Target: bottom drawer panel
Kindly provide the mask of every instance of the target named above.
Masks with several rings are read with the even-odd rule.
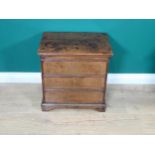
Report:
[[[102,103],[103,101],[103,94],[104,96],[103,92],[95,91],[53,91],[51,92],[45,92],[45,102],[52,102],[65,103],[69,102],[70,103]]]

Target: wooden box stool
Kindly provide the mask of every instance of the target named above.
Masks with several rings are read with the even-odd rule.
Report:
[[[99,111],[105,111],[106,106],[105,102],[105,98],[106,84],[108,63],[109,59],[112,54],[110,44],[109,46],[108,38],[107,34],[101,33],[77,33],[79,32],[72,33],[66,32],[62,33],[56,32],[47,32],[44,33],[40,44],[39,53],[41,59],[42,71],[42,85],[43,93],[42,110],[45,111],[51,110],[57,108],[91,108],[95,109]]]

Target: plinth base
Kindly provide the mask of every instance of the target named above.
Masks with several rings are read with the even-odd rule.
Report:
[[[67,108],[82,109],[94,109],[100,112],[105,112],[106,106],[105,102],[104,104],[95,104],[97,103],[91,104],[73,104],[69,103],[67,104],[53,103],[42,103],[41,107],[42,109],[42,111],[48,111],[56,109]]]

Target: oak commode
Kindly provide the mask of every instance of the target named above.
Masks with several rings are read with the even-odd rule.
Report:
[[[95,109],[99,111],[105,111],[106,106],[105,99],[106,84],[108,64],[109,59],[112,54],[111,48],[108,41],[108,35],[103,33],[89,33],[85,32],[81,33],[75,32],[76,33],[64,32],[44,32],[42,38],[39,49],[39,54],[41,59],[42,73],[42,87],[43,91],[42,110],[45,111],[51,110],[57,108],[88,108]]]

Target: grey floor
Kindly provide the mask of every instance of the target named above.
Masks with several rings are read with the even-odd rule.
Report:
[[[42,112],[40,108],[41,98],[41,86],[38,84],[0,84],[0,134],[155,134],[155,86],[147,85],[108,85],[107,90],[107,109],[105,113],[92,110],[61,109],[55,110],[48,112]]]

